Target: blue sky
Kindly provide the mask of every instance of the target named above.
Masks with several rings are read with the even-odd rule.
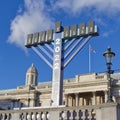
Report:
[[[85,0],[44,0],[11,0],[13,1],[5,0],[1,0],[0,3],[0,62],[0,79],[1,83],[0,85],[0,89],[9,89],[18,87],[25,84],[25,76],[27,70],[33,62],[39,72],[39,76],[38,80],[39,82],[48,81],[52,79],[52,71],[50,67],[42,60],[30,49],[25,49],[24,42],[27,37],[27,33],[41,32],[39,31],[47,30],[50,28],[54,28],[55,21],[62,21],[62,26],[70,26],[73,24],[79,24],[83,22],[87,23],[92,20],[96,22],[94,23],[99,27],[100,35],[97,37],[92,38],[89,42],[73,60],[65,70],[64,73],[64,78],[68,78],[75,77],[76,74],[84,74],[88,73],[88,48],[89,44],[95,49],[96,53],[91,53],[91,72],[104,72],[106,69],[105,61],[103,57],[103,53],[109,45],[116,54],[115,59],[114,57],[112,68],[115,69],[119,69],[120,65],[120,32],[119,34],[120,28],[120,6],[119,8],[120,0],[111,0],[107,1],[101,0],[91,0],[93,1]]]

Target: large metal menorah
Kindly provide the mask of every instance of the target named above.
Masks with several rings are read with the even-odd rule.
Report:
[[[56,22],[55,26],[55,30],[51,30],[39,32],[32,34],[28,34],[27,41],[26,39],[25,45],[26,47],[31,48],[38,54],[40,58],[44,60],[49,66],[49,67],[53,69],[52,84],[52,89],[51,104],[56,107],[62,105],[62,101],[63,79],[63,71],[66,67],[79,52],[87,43],[93,36],[97,36],[98,34],[98,28],[96,25],[95,26],[93,21],[88,22],[88,26],[87,27],[85,23],[80,24],[79,28],[78,25],[72,25],[71,27],[67,26],[63,28],[61,25],[61,22]]]

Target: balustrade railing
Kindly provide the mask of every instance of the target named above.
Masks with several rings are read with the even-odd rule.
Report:
[[[59,107],[53,108],[55,107],[41,108],[24,108],[24,109],[22,108],[18,110],[1,110],[0,113],[0,120],[105,120],[105,119],[101,117],[103,112],[101,111],[104,110],[105,112],[105,108],[107,110],[106,113],[106,115],[108,111],[111,110],[115,107],[115,109],[120,107],[116,107],[118,106],[114,103],[110,104],[96,105],[92,106],[76,107],[68,107],[62,106],[64,107]],[[116,111],[110,111],[112,112],[107,114],[111,116]],[[118,119],[113,119],[115,120],[117,120]],[[112,119],[108,119],[111,120],[113,120]],[[112,105],[112,109],[111,108]],[[105,116],[104,114],[103,116]]]

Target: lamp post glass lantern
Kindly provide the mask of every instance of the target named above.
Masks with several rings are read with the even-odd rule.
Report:
[[[111,90],[111,74],[115,73],[113,72],[115,71],[111,70],[112,61],[114,56],[115,56],[115,53],[111,51],[111,49],[112,48],[108,47],[107,51],[104,52],[103,56],[105,57],[106,61],[107,68],[108,80],[108,98],[107,102],[113,102]]]
[[[111,51],[111,48],[109,46],[107,50],[103,55],[104,56],[106,60],[106,64],[112,64],[112,60],[115,55],[115,53]]]

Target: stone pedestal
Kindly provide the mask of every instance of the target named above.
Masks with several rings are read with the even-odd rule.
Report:
[[[114,103],[104,103],[106,104],[102,104],[101,106],[102,107],[96,110],[97,115],[96,113],[96,119],[99,120],[120,120],[120,116],[118,112],[119,111],[120,113],[120,106]]]

